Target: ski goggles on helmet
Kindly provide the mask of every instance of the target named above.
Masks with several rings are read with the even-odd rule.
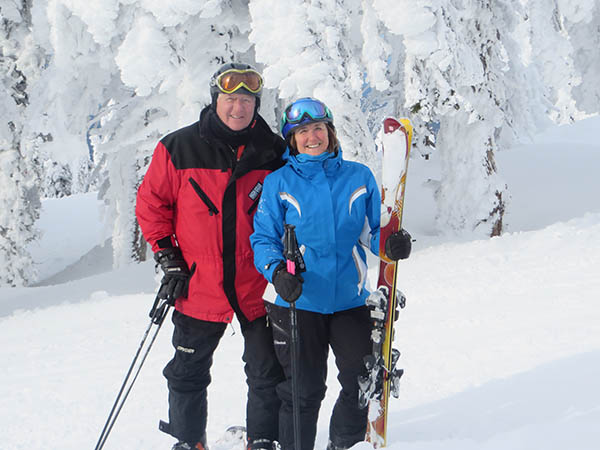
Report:
[[[299,126],[307,123],[316,122],[324,122],[333,123],[333,115],[327,106],[319,100],[308,98],[302,98],[294,102],[287,107],[284,112],[281,123],[281,129],[283,137],[286,138],[290,131]]]
[[[230,69],[220,74],[219,74],[214,83],[221,92],[228,94],[233,93],[242,88],[243,88],[253,94],[256,94],[261,91],[263,84],[263,80],[260,74],[254,70],[250,69],[238,70],[240,69]]]

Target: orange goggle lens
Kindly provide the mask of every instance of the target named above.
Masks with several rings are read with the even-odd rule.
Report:
[[[217,80],[217,85],[222,92],[230,94],[243,87],[252,93],[257,93],[262,89],[263,81],[259,73],[253,70],[239,70],[233,69],[220,74]]]

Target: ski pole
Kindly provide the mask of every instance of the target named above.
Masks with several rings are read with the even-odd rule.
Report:
[[[290,303],[290,304],[290,318],[291,340],[291,357],[292,379],[292,398],[293,416],[294,438],[294,448],[297,450],[301,450],[301,439],[300,416],[299,391],[298,380],[298,344],[297,319],[295,302]]]
[[[294,431],[294,450],[301,450],[300,404],[299,400],[298,371],[298,356],[299,351],[298,346],[299,344],[297,322],[297,316],[295,302],[291,302],[289,307],[290,323],[291,347],[292,394],[293,425]],[[298,248],[293,225],[285,224],[284,243],[284,250],[286,259],[287,271],[295,276],[296,273],[296,260],[297,255],[301,255]],[[304,269],[304,260],[301,260],[300,269]]]
[[[157,295],[150,313],[151,320],[144,333],[143,337],[119,391],[94,450],[101,450],[105,443],[130,392],[150,351],[160,329],[171,306],[168,302],[168,299],[160,299]],[[127,384],[136,364],[153,325],[158,325],[145,351],[142,355],[140,362],[128,387]]]

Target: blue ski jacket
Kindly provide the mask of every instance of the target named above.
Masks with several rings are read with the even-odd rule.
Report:
[[[368,167],[360,163],[343,160],[340,148],[336,154],[325,153],[318,156],[300,155],[290,156],[289,147],[283,157],[287,162],[285,166],[267,175],[254,219],[254,232],[250,237],[256,267],[271,283],[273,273],[279,262],[284,260],[283,243],[284,224],[294,225],[298,244],[303,255],[306,266],[302,294],[295,304],[298,309],[328,314],[364,305],[369,292],[365,288],[367,272],[365,246],[378,255],[380,216],[380,195],[374,176]],[[290,306],[277,295],[274,303],[281,306]]]

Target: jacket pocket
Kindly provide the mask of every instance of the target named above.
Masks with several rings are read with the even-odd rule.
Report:
[[[188,180],[197,194],[206,205],[208,209],[210,216],[219,214],[219,211],[215,205],[206,194],[195,180],[191,176]]]

